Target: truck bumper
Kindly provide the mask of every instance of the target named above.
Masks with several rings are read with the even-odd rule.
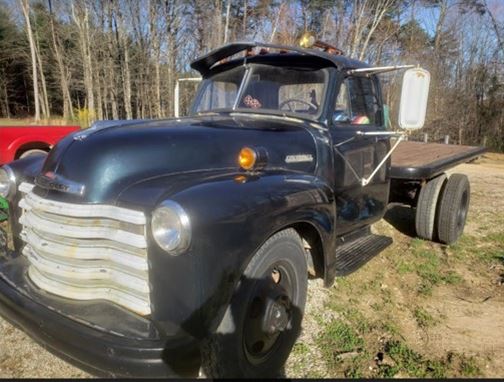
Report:
[[[29,282],[25,277],[21,285],[13,283],[11,273],[13,261],[19,265],[23,259],[17,258],[12,260],[2,261],[2,253],[0,253],[0,315],[14,325],[20,328],[49,351],[70,363],[96,376],[119,377],[196,377],[199,369],[199,350],[196,341],[186,334],[167,336],[161,334],[154,339],[142,339],[115,334],[86,325],[64,315],[53,308],[43,304],[28,293],[26,288]],[[110,321],[121,322],[121,317],[116,316]],[[24,274],[17,265],[15,273]],[[133,314],[124,310],[124,316]],[[127,323],[130,317],[123,317]]]

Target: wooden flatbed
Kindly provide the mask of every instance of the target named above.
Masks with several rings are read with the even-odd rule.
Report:
[[[416,180],[425,180],[430,179],[452,167],[469,161],[483,154],[487,150],[483,147],[430,143],[407,141],[400,143],[392,155],[391,174],[391,178],[395,179]]]

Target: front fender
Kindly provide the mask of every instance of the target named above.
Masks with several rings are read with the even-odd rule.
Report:
[[[214,330],[220,321],[235,289],[241,275],[254,253],[274,233],[292,224],[303,222],[313,225],[318,231],[327,254],[331,254],[334,217],[334,206],[331,188],[313,176],[293,173],[285,174],[277,173],[258,177],[243,175],[228,175],[195,185],[171,195],[170,199],[177,201],[186,211],[190,217],[192,229],[192,242],[188,253],[169,260],[177,270],[172,273],[163,267],[153,267],[151,274],[153,284],[164,290],[179,291],[185,295],[183,301],[178,295],[176,307],[165,300],[170,294],[154,292],[153,299],[157,318],[161,320],[179,321],[183,329],[197,336],[205,335],[210,330]],[[153,262],[165,262],[168,255],[157,250],[149,251]]]

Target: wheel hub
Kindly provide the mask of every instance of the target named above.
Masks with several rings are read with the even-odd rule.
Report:
[[[262,327],[264,332],[269,334],[273,334],[281,332],[287,329],[290,318],[289,309],[288,296],[282,295],[273,300],[269,298],[266,304],[266,307]]]

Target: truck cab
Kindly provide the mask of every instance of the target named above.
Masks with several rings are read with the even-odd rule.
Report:
[[[379,79],[367,65],[331,51],[253,43],[233,43],[220,48],[194,61],[191,66],[203,76],[189,116],[167,120],[103,122],[63,138],[45,158],[31,157],[11,162],[0,170],[0,193],[8,200],[10,242],[0,258],[0,313],[65,359],[99,376],[170,376],[269,377],[278,375],[300,331],[305,302],[308,276],[323,278],[328,287],[336,277],[354,271],[389,245],[392,239],[371,233],[370,226],[383,217],[391,194],[390,132],[386,131]]]

